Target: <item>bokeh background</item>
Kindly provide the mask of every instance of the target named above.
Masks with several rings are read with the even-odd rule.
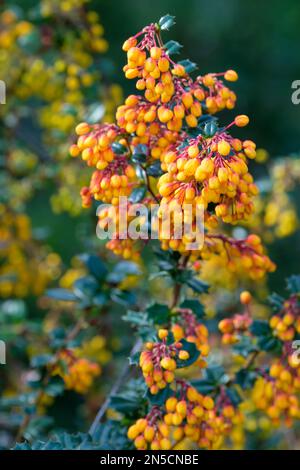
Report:
[[[220,119],[227,123],[237,114],[248,114],[251,124],[245,129],[235,129],[235,135],[253,140],[270,155],[264,163],[251,163],[251,171],[259,182],[263,194],[259,215],[252,223],[251,230],[260,234],[278,268],[258,292],[264,298],[273,291],[285,294],[285,278],[300,271],[300,167],[300,107],[291,103],[292,82],[300,79],[300,8],[298,0],[273,1],[211,0],[90,0],[0,0],[0,12],[14,12],[0,19],[0,79],[7,82],[7,104],[0,107],[0,335],[11,342],[13,367],[0,376],[0,390],[5,397],[19,388],[18,380],[25,383],[24,372],[35,352],[30,338],[25,338],[28,332],[44,338],[49,329],[61,321],[68,327],[73,321],[71,308],[66,313],[43,297],[46,288],[58,286],[68,288],[82,275],[82,266],[73,256],[85,252],[101,253],[101,247],[95,232],[95,208],[81,210],[80,189],[92,174],[82,162],[71,158],[68,150],[75,137],[74,127],[82,120],[113,119],[114,110],[124,97],[135,91],[133,82],[125,79],[122,69],[126,59],[121,47],[125,39],[166,14],[176,16],[176,25],[163,35],[165,40],[175,39],[183,45],[180,59],[188,58],[199,65],[199,74],[235,69],[239,75],[239,81],[231,85],[238,97],[236,110],[220,114]],[[110,384],[103,380],[103,391],[91,395],[88,407],[82,413],[82,399],[70,393],[62,398],[52,411],[57,425],[74,430],[81,430],[83,426],[78,416],[90,422]],[[132,333],[124,334],[124,324],[114,319],[106,322],[104,330],[111,343],[101,345],[101,357],[126,357]],[[0,430],[0,447],[10,446],[10,438]],[[97,12],[99,17],[87,21],[87,11]],[[115,371],[108,365],[110,381]],[[14,424],[10,414],[5,424]],[[87,30],[94,29],[92,42]],[[106,358],[98,360],[106,368]],[[121,307],[115,305],[120,317]],[[268,206],[268,218],[264,212]],[[76,13],[79,4],[80,16]]]

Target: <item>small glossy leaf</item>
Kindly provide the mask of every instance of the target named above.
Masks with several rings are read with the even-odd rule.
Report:
[[[160,325],[166,324],[168,320],[169,312],[169,308],[168,306],[164,304],[155,303],[147,307],[146,311],[148,319],[155,324]]]
[[[158,23],[161,30],[169,30],[175,23],[175,16],[173,16],[168,14],[160,18],[159,23]]]
[[[69,301],[73,302],[78,300],[76,296],[75,296],[73,292],[67,289],[61,288],[52,288],[54,289],[49,289],[45,292],[47,296],[56,300],[65,301]]]
[[[146,195],[147,191],[147,187],[145,186],[140,186],[140,187],[133,189],[133,190],[128,199],[129,199],[130,202],[134,204],[138,203],[143,200]]]
[[[164,47],[166,51],[167,54],[170,55],[174,54],[178,54],[180,50],[183,46],[179,43],[177,41],[171,40],[166,43],[165,43]]]
[[[204,308],[200,301],[196,299],[186,299],[180,304],[180,308],[186,309],[190,309],[196,315],[198,319],[202,319],[205,315]]]
[[[193,72],[193,71],[197,70],[198,67],[196,63],[193,62],[188,59],[186,59],[179,62],[178,63],[183,66],[186,72],[189,73]]]

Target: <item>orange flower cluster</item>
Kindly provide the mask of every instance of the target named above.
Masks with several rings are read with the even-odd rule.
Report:
[[[88,391],[96,377],[101,374],[101,369],[99,365],[84,358],[78,358],[69,350],[65,350],[60,353],[57,364],[51,371],[51,375],[59,375],[64,380],[66,388],[78,392],[76,393],[84,394]]]
[[[195,388],[190,386],[183,381],[180,385],[180,397],[173,396],[167,399],[164,406],[164,411],[155,406],[144,419],[140,419],[128,429],[128,435],[129,439],[134,440],[135,447],[140,450],[168,450],[177,448],[178,443],[186,439],[204,449],[218,449],[222,444],[226,436],[229,432],[233,424],[241,423],[242,419],[241,413],[228,400],[217,409],[214,400],[209,396],[205,396],[199,393]]]
[[[81,123],[76,128],[76,132],[79,137],[77,143],[71,146],[70,150],[71,156],[77,156],[81,153],[82,159],[87,162],[88,166],[94,166],[98,169],[92,175],[89,187],[82,188],[81,194],[84,207],[89,207],[93,199],[107,203],[111,203],[117,206],[120,196],[129,196],[136,183],[136,175],[135,170],[128,160],[129,152],[126,140],[120,137],[121,130],[115,125],[108,125],[101,126],[97,125],[91,126],[86,123]],[[117,149],[121,148],[122,154],[117,153],[113,146]]]
[[[168,384],[173,382],[175,378],[175,371],[177,368],[177,360],[184,361],[188,360],[190,356],[188,351],[184,350],[182,343],[178,341],[168,344],[167,339],[169,331],[165,329],[160,329],[158,332],[158,336],[161,341],[156,343],[149,342],[145,345],[146,349],[141,353],[139,363],[142,370],[145,381],[149,389],[152,394],[157,394],[160,390],[165,388]]]
[[[300,371],[299,362],[295,363],[290,355],[287,363],[283,359],[275,361],[271,366],[269,374],[258,378],[254,386],[252,393],[252,399],[257,408],[266,412],[275,424],[279,425],[281,420],[284,420],[286,426],[291,426],[294,419],[300,419],[300,404],[298,395],[300,390]]]
[[[154,202],[159,203],[158,237],[164,250],[170,249],[189,256],[191,262],[216,256],[227,257],[229,269],[233,271],[242,268],[254,279],[261,279],[266,273],[274,270],[275,266],[265,254],[259,238],[251,234],[243,241],[220,237],[213,233],[220,221],[233,224],[246,220],[253,212],[253,199],[258,190],[248,169],[248,160],[256,157],[256,146],[253,141],[234,138],[228,132],[233,125],[240,127],[247,126],[249,119],[244,115],[239,115],[225,128],[219,128],[216,121],[208,116],[225,108],[233,109],[236,97],[224,84],[223,79],[232,82],[239,78],[233,70],[222,73],[212,73],[192,79],[188,73],[191,63],[177,64],[171,59],[167,44],[163,46],[159,24],[151,24],[125,42],[122,49],[127,52],[127,63],[124,68],[126,78],[137,79],[137,89],[143,92],[142,96],[130,95],[116,111],[116,124],[91,125],[84,123],[77,125],[78,142],[71,147],[71,156],[81,155],[88,165],[96,167],[89,186],[82,189],[81,194],[84,207],[89,207],[93,199],[117,206],[120,196],[130,196],[135,188],[145,187],[146,193],[139,201],[149,206]],[[115,254],[134,259],[141,246],[130,240],[121,240],[116,231],[116,236],[107,245]],[[171,219],[170,230],[165,230],[163,222],[168,213],[177,205],[181,209],[181,216],[174,215]],[[190,220],[186,221],[184,204],[192,206]],[[198,212],[204,209],[202,228],[198,226]],[[177,237],[178,222],[182,227],[181,236]],[[156,166],[156,160],[160,161],[161,169]],[[205,233],[203,245],[201,233]]]
[[[230,89],[223,84],[219,77],[224,76],[225,80],[234,81],[238,79],[237,73],[231,70],[221,74],[208,74],[204,76],[199,76],[193,81],[186,71],[184,65],[174,63],[170,57],[167,49],[163,45],[156,25],[150,24],[141,32],[125,41],[122,49],[127,52],[127,63],[124,67],[125,76],[129,79],[138,79],[136,85],[138,90],[144,91],[144,97],[149,103],[158,103],[157,114],[159,121],[167,124],[168,128],[180,130],[184,121],[190,127],[196,127],[204,109],[213,114],[225,108],[231,109],[235,106],[236,96]]]
[[[168,149],[170,145],[178,143],[181,138],[175,127],[173,129],[170,124],[167,126],[158,120],[157,110],[157,106],[151,104],[144,101],[141,96],[131,95],[125,99],[125,104],[118,107],[116,114],[117,124],[129,134],[136,134],[131,137],[131,146],[133,148],[140,144],[144,144],[148,146],[150,156],[155,159],[159,159]]]
[[[158,183],[159,191],[162,197],[162,203],[170,203],[174,198],[180,205],[193,202],[202,205],[206,209],[211,202],[215,205],[214,209],[217,216],[221,218],[224,222],[231,223],[246,219],[253,211],[253,204],[251,199],[259,192],[248,170],[246,159],[255,157],[255,144],[251,141],[242,141],[233,138],[225,132],[220,132],[213,137],[206,139],[202,136],[190,139],[184,148],[167,152],[164,157],[162,167],[166,172],[160,179]]]
[[[128,225],[135,217],[129,213],[131,205],[127,200],[126,206],[115,206],[108,207],[105,205],[100,207],[98,211],[98,218],[97,231],[99,227],[102,231],[112,230],[115,236],[105,244],[106,248],[110,250],[116,255],[124,258],[125,259],[130,259],[134,261],[139,261],[140,257],[140,247],[138,242],[128,237]],[[121,223],[120,216],[120,210],[124,210],[126,213],[126,220]],[[144,221],[142,217],[140,217],[140,224]],[[119,238],[122,233],[124,238]]]
[[[232,271],[236,271],[240,265],[247,271],[250,278],[253,279],[260,279],[264,276],[266,272],[273,272],[276,268],[275,264],[270,259],[266,254],[265,256],[261,240],[257,235],[251,234],[244,240],[239,240],[216,234],[207,234],[202,252],[202,257],[205,259],[210,258],[211,254],[214,253],[228,259],[228,268]]]
[[[248,332],[249,328],[252,324],[252,320],[247,312],[243,314],[236,314],[231,318],[226,318],[220,321],[219,328],[223,335],[222,338],[222,343],[226,345],[235,343],[239,341],[239,335]]]
[[[285,341],[292,341],[296,335],[300,333],[300,306],[299,301],[297,295],[292,295],[289,299],[285,301],[282,308],[279,312],[272,316],[269,323],[274,333],[280,340]]]
[[[180,341],[184,338],[189,342],[194,343],[201,354],[204,357],[208,356],[210,348],[208,342],[208,331],[207,327],[203,324],[198,322],[197,319],[191,310],[181,308],[177,310],[179,314],[176,322],[172,325],[171,330],[176,341]],[[205,367],[206,365],[205,361],[200,357],[196,363],[199,366]]]

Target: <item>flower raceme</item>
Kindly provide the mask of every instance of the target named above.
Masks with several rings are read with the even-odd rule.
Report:
[[[161,341],[156,343],[150,342],[146,343],[145,350],[141,352],[139,363],[141,368],[147,385],[151,393],[155,395],[168,384],[173,382],[175,378],[175,372],[177,368],[177,361],[187,361],[190,357],[189,352],[185,350],[183,344],[179,341],[175,341],[170,344],[169,345],[167,340],[169,332],[165,329],[160,329],[158,332],[158,336]]]
[[[122,49],[127,53],[127,63],[124,68],[126,78],[137,80],[137,88],[144,95],[130,95],[116,111],[116,124],[95,124],[81,123],[76,127],[77,143],[71,146],[70,152],[75,158],[79,153],[88,166],[95,167],[89,186],[83,188],[81,192],[83,207],[89,207],[93,200],[117,205],[120,196],[132,196],[137,189],[142,189],[146,184],[146,190],[138,201],[149,206],[153,202],[160,204],[162,215],[166,206],[192,204],[193,219],[190,225],[190,233],[179,239],[175,236],[176,228],[174,222],[169,237],[160,228],[159,236],[163,250],[171,249],[183,254],[189,254],[188,245],[198,238],[192,235],[197,233],[196,214],[197,207],[204,207],[205,242],[192,252],[191,260],[200,260],[212,256],[229,256],[228,265],[234,270],[237,257],[241,257],[243,268],[254,278],[261,278],[265,273],[274,269],[274,265],[263,252],[261,242],[249,235],[246,241],[230,240],[225,241],[213,236],[220,221],[230,224],[236,224],[245,221],[253,212],[253,198],[257,195],[258,190],[248,169],[248,160],[256,157],[256,144],[250,140],[242,140],[232,137],[229,132],[232,126],[245,127],[250,119],[244,115],[237,116],[232,123],[223,128],[218,127],[216,118],[210,116],[225,108],[232,109],[236,99],[235,94],[222,81],[234,82],[238,77],[235,71],[229,70],[224,73],[212,73],[192,79],[189,73],[190,63],[175,63],[171,57],[172,52],[168,44],[164,45],[161,38],[161,31],[158,25],[151,24],[125,42]],[[115,253],[128,259],[141,249],[135,242],[120,240],[117,234],[106,246]],[[157,165],[154,174],[152,168],[156,161],[160,162],[161,170]]]
[[[128,429],[128,435],[129,439],[133,440],[135,447],[139,450],[160,450],[181,449],[184,444],[189,448],[195,444],[204,449],[219,449],[225,438],[229,433],[233,425],[242,422],[242,415],[227,399],[219,406],[219,410],[216,409],[216,404],[212,398],[201,394],[193,387],[182,381],[178,387],[179,396],[173,396],[167,399],[162,409],[154,406],[145,418],[139,419]]]
[[[75,356],[71,350],[65,350],[60,353],[56,366],[52,368],[51,375],[57,375],[61,376],[65,383],[66,388],[77,392],[78,393],[83,394],[87,393],[94,380],[101,372],[100,365],[85,358],[79,358]]]
[[[285,301],[282,308],[279,312],[272,316],[269,323],[275,335],[282,341],[292,341],[298,333],[300,335],[300,307],[297,295],[293,295]]]
[[[231,137],[226,133],[222,132],[207,140],[201,136],[191,139],[185,147],[181,146],[179,151],[169,151],[163,158],[162,168],[167,172],[160,177],[158,184],[159,191],[162,197],[162,202],[168,202],[175,199],[181,204],[193,201],[202,205],[206,208],[212,202],[215,206],[215,214],[227,223],[234,223],[247,217],[253,212],[253,204],[251,200],[258,192],[246,163],[247,157],[255,158],[255,144],[251,141],[241,141]]]

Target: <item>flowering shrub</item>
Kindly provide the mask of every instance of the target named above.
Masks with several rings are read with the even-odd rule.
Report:
[[[271,171],[273,181],[282,182],[267,188],[261,195],[250,170],[250,160],[263,159],[254,142],[243,133],[250,119],[242,113],[222,124],[217,114],[222,111],[225,116],[235,108],[236,96],[230,86],[239,78],[235,70],[194,76],[197,66],[189,60],[174,61],[181,47],[175,40],[164,42],[163,33],[173,25],[174,17],[167,15],[123,42],[127,60],[123,69],[127,79],[136,81],[137,94],[129,95],[116,110],[114,120],[96,122],[88,118],[75,126],[76,137],[70,145],[70,156],[85,161],[90,180],[80,191],[83,208],[97,207],[97,232],[113,230],[101,258],[95,254],[81,255],[60,278],[59,287],[51,288],[39,300],[44,312],[43,323],[26,332],[24,346],[28,372],[18,385],[15,377],[0,404],[4,416],[15,416],[14,436],[9,443],[17,449],[131,449],[148,450],[233,449],[262,447],[271,448],[274,434],[285,447],[288,439],[281,436],[281,429],[295,427],[300,415],[300,365],[297,349],[300,326],[300,277],[289,277],[287,299],[274,293],[266,303],[266,276],[276,268],[263,243],[270,242],[270,227],[275,227],[273,236],[286,237],[297,228],[297,218],[287,191],[299,181],[296,160],[275,163]],[[59,432],[54,411],[62,398],[76,395],[76,401],[87,395],[90,430],[77,435]],[[91,30],[80,32],[79,55],[88,47],[102,51],[103,42],[95,15],[90,14]],[[80,111],[84,95],[81,91],[88,66],[84,61],[75,70],[67,68],[66,87],[79,93],[76,105]],[[67,12],[60,2],[44,2],[46,14],[68,14],[68,8],[77,10],[77,2],[68,2]],[[177,207],[184,211],[182,220],[174,211],[168,232],[163,225],[169,210]],[[152,217],[151,207],[157,205],[156,240],[151,239]],[[132,223],[143,228],[136,239],[129,236]],[[278,206],[284,211],[288,226],[276,219]],[[63,129],[64,135],[85,113],[78,115]],[[7,327],[6,336],[14,339],[16,323]],[[105,381],[112,375],[115,381],[108,390]],[[190,220],[185,220],[185,205],[190,207]],[[226,299],[224,286],[234,288]],[[200,227],[197,218],[199,207],[203,215]],[[124,357],[130,354],[129,364],[124,366]],[[290,175],[288,164],[297,169]],[[185,228],[179,238],[177,228]],[[61,276],[62,267],[52,278]],[[103,243],[99,243],[96,250],[101,252]],[[124,228],[123,208],[127,216]],[[47,109],[40,121],[47,119]],[[131,327],[136,337],[132,343]],[[148,209],[146,217],[141,207]]]

